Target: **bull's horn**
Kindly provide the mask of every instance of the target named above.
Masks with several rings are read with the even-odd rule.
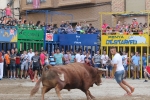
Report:
[[[98,68],[98,70],[103,71],[107,71],[107,69]]]

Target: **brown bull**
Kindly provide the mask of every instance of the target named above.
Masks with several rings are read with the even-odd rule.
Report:
[[[89,90],[89,88],[93,86],[94,82],[96,85],[100,85],[101,81],[101,77],[102,71],[101,71],[96,68],[91,67],[86,64],[78,63],[75,63],[66,65],[52,67],[50,66],[45,66],[50,68],[48,69],[50,70],[43,70],[43,74],[42,76],[36,84],[34,88],[33,88],[31,92],[31,96],[32,96],[38,91],[40,86],[40,84],[41,80],[43,85],[42,90],[42,100],[44,100],[44,94],[53,88],[55,88],[55,90],[60,100],[62,100],[62,98],[60,94],[60,91],[63,89],[68,89],[68,92],[71,89],[79,89],[83,91],[86,95],[87,96],[87,100],[90,100],[95,98],[96,97],[92,96]]]

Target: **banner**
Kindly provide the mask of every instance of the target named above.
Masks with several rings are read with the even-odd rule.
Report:
[[[33,0],[33,6],[35,9],[40,7],[40,0]]]
[[[17,42],[17,30],[14,28],[7,29],[1,28],[0,31],[0,42]]]
[[[85,45],[90,46],[97,45],[97,34],[60,34],[59,37],[60,45]]]
[[[51,33],[46,33],[46,41],[53,41],[53,34]]]
[[[143,34],[145,35],[102,35],[101,40],[101,45],[104,46],[148,46],[149,44],[149,35],[147,34]]]
[[[18,39],[32,40],[43,40],[44,36],[44,34],[43,30],[32,30],[22,29],[18,29]]]

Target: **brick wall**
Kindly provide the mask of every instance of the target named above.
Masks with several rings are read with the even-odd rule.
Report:
[[[100,29],[100,17],[99,12],[110,12],[111,10],[111,5],[106,5],[102,6],[99,6],[87,8],[76,9],[66,10],[59,10],[59,12],[63,12],[65,13],[72,14],[74,17],[73,22],[75,23],[77,22],[86,20],[88,23],[92,23],[96,28]],[[36,21],[40,20],[41,22],[45,21],[45,14],[41,14],[39,13],[37,14],[32,14],[28,15],[28,21],[34,21],[32,22],[36,23]],[[58,15],[54,15],[53,18],[53,24],[56,24],[54,23],[58,24],[58,26],[60,25],[62,20],[65,21],[67,21],[71,19],[71,17],[70,16]],[[110,16],[106,16],[102,17],[105,18],[102,20],[106,20],[106,21],[111,27],[111,16],[109,15]],[[49,14],[48,23],[50,23],[50,16]]]
[[[125,4],[124,0],[112,0],[112,11],[115,12],[123,12],[125,9]]]

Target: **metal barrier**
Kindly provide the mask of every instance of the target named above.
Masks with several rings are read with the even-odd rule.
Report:
[[[44,36],[44,31],[42,30],[30,30],[26,29],[18,28],[18,36],[17,47],[19,51],[28,50],[31,48],[32,48],[34,52],[36,50],[41,51],[39,50],[43,49],[43,44],[44,38],[43,40]]]
[[[78,49],[80,48],[80,49],[88,51],[88,49],[91,49],[91,54],[93,50],[94,51],[96,52],[99,49],[98,40],[99,39],[97,34],[54,34],[54,35],[50,33],[46,33],[45,36],[44,48],[46,51],[47,49],[49,53],[50,53],[55,50],[55,48],[59,47],[61,51],[62,50],[65,50],[63,51],[69,50],[73,50],[73,52]]]
[[[17,41],[17,27],[13,26],[0,25],[0,52],[2,50],[6,51],[7,50],[11,50],[9,49],[16,48],[17,47],[17,43],[16,45]]]

